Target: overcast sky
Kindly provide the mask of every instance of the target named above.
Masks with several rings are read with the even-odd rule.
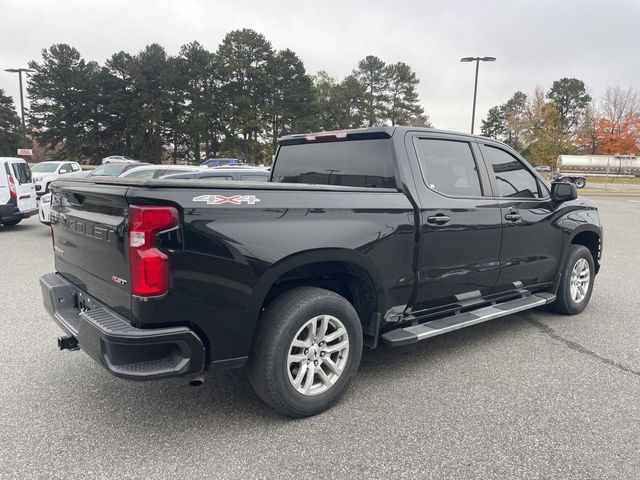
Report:
[[[437,128],[466,131],[470,128],[474,70],[472,64],[458,63],[462,56],[495,56],[498,61],[480,66],[477,118],[483,118],[490,107],[505,102],[517,89],[529,94],[538,86],[548,88],[554,80],[566,76],[583,79],[596,99],[600,97],[608,85],[639,87],[640,80],[639,39],[640,1],[562,1],[401,1],[350,0],[334,1],[298,1],[112,0],[0,0],[0,88],[13,97],[18,108],[18,77],[2,70],[26,65],[28,61],[41,58],[41,50],[55,43],[67,43],[78,49],[85,58],[103,63],[112,53],[122,50],[135,54],[149,43],[158,42],[174,55],[182,44],[196,40],[213,52],[226,33],[246,26],[264,34],[276,49],[291,48],[302,58],[310,74],[322,69],[339,79],[350,73],[360,59],[372,53],[387,62],[405,61],[415,70],[420,80],[420,101]]]

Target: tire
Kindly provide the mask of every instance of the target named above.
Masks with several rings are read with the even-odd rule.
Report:
[[[0,223],[5,226],[14,226],[20,223],[22,219],[20,217],[19,219],[11,220],[2,220]]]
[[[581,178],[577,178],[574,182],[577,188],[584,188],[586,185],[586,180]]]
[[[589,302],[592,293],[595,276],[595,269],[593,257],[589,249],[581,245],[571,245],[565,264],[562,269],[561,278],[556,300],[551,306],[554,311],[565,314],[573,315],[582,312],[586,307]],[[574,285],[574,289],[572,291],[572,282],[584,283],[584,275],[579,275],[580,271],[584,272],[580,266],[585,267],[585,261],[588,268],[588,284],[585,288],[580,289]]]
[[[304,287],[287,291],[268,306],[261,316],[248,365],[249,380],[258,396],[280,413],[295,418],[302,418],[320,413],[331,407],[346,391],[358,369],[363,347],[362,330],[359,318],[353,306],[343,297],[331,291],[313,287]],[[311,334],[311,323],[316,325],[316,336]],[[311,344],[312,336],[318,343]],[[322,335],[323,328],[327,335]]]

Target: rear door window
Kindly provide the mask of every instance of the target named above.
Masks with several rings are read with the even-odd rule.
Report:
[[[418,140],[421,155],[420,164],[424,179],[429,188],[445,195],[471,197],[482,195],[482,191],[476,162],[471,149],[471,145],[467,142],[442,139],[422,139]]]
[[[528,198],[541,198],[539,185],[537,180],[521,161],[505,151],[488,145],[483,145],[482,153],[490,169],[490,173],[494,176],[497,188],[496,194],[501,197]]]
[[[32,178],[31,171],[26,163],[18,162],[20,163],[12,163],[12,167],[15,177],[19,184],[32,183]]]

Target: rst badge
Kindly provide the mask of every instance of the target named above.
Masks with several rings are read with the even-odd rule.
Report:
[[[210,205],[217,205],[226,204],[239,205],[244,203],[249,205],[253,205],[261,201],[255,195],[235,195],[231,196],[213,195],[202,195],[193,198],[192,200],[195,202],[205,202]]]

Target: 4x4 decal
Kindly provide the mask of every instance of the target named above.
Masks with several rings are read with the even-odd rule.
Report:
[[[230,204],[237,205],[244,203],[251,205],[253,205],[261,201],[256,196],[252,195],[236,195],[232,196],[212,195],[203,195],[192,198],[193,202],[205,202],[210,205]]]

